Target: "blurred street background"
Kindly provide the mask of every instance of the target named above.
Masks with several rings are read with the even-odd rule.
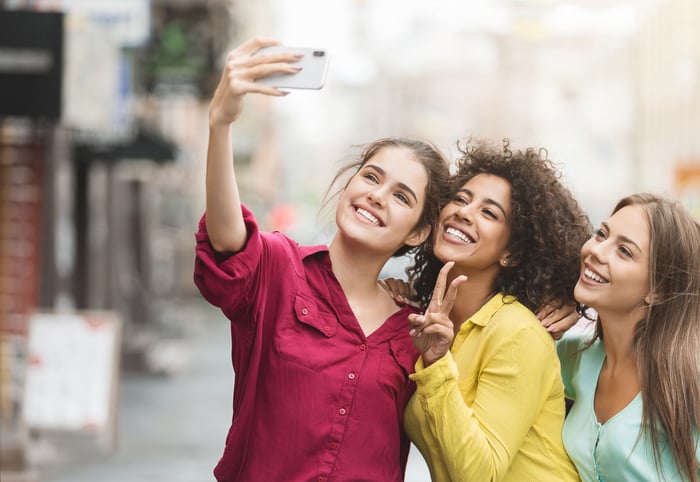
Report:
[[[244,112],[232,131],[241,195],[266,230],[282,230],[302,243],[325,243],[333,233],[328,215],[319,208],[331,176],[356,147],[380,137],[401,135],[431,139],[454,160],[457,142],[468,137],[511,140],[512,148],[543,147],[596,225],[622,196],[645,189],[678,198],[700,219],[700,2],[693,0],[124,0],[5,0],[0,11],[0,475],[1,481],[207,481],[221,453],[231,414],[232,375],[227,320],[203,301],[192,282],[195,230],[203,209],[208,104],[228,51],[253,35],[275,36],[288,46],[327,48],[331,59],[325,87],[318,91],[294,91],[286,98],[247,97]],[[407,474],[409,482],[429,479],[420,454],[413,450]],[[387,265],[385,275],[401,276],[405,260]]]

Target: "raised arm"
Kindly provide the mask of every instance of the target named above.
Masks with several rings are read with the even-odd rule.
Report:
[[[206,170],[206,228],[212,246],[217,252],[231,254],[241,250],[245,244],[247,235],[240,206],[241,202],[235,174],[230,129],[231,125],[241,113],[243,97],[248,93],[258,93],[274,96],[283,96],[287,93],[271,86],[255,83],[256,79],[275,73],[293,73],[299,70],[290,63],[299,60],[299,55],[292,52],[283,52],[254,55],[260,48],[279,44],[275,39],[256,37],[247,41],[228,54],[225,67],[209,108],[209,134]]]

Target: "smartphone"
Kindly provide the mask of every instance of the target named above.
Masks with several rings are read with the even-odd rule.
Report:
[[[254,55],[279,51],[289,51],[302,53],[303,57],[295,63],[303,67],[299,72],[291,74],[275,74],[262,78],[257,79],[256,82],[279,88],[298,89],[321,89],[324,85],[329,63],[329,54],[327,50],[323,49],[303,47],[272,46],[262,48]]]

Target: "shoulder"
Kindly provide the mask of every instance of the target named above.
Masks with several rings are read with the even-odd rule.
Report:
[[[562,338],[556,342],[557,354],[560,362],[562,373],[565,383],[578,377],[597,377],[600,367],[601,360],[605,357],[604,348],[600,340],[591,341],[596,333],[583,320],[566,332]]]
[[[556,359],[554,341],[551,336],[541,325],[534,313],[516,300],[512,298],[498,307],[492,314],[484,331],[485,352],[494,357],[516,360],[518,364],[535,366],[552,365],[552,361]]]
[[[488,324],[489,331],[511,338],[518,338],[524,336],[530,338],[547,340],[551,338],[544,329],[534,313],[522,304],[512,297],[503,297],[503,302],[493,311]]]
[[[589,321],[585,319],[581,319],[577,324],[564,333],[563,337],[555,343],[560,357],[571,357],[581,352],[592,339],[595,335],[595,328],[591,325]],[[600,342],[599,340],[594,343],[594,345]]]

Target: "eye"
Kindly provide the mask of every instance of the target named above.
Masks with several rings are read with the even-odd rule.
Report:
[[[453,198],[453,202],[457,204],[463,205],[467,205],[469,204],[469,200],[465,197],[461,195],[457,195]]]
[[[411,204],[407,196],[404,194],[400,192],[398,192],[393,195],[399,200],[399,201],[407,205]]]
[[[602,240],[606,239],[606,234],[604,230],[602,229],[598,229],[594,234],[594,238],[598,240]]]
[[[618,248],[618,250],[622,256],[629,258],[632,258],[633,256],[631,250],[630,250],[625,246],[623,245]]]
[[[379,179],[378,178],[374,173],[370,172],[365,172],[363,175],[363,177],[373,183],[377,184],[379,183]]]
[[[482,210],[482,211],[485,216],[495,220],[496,218],[497,220],[497,215],[493,210],[486,208]]]

